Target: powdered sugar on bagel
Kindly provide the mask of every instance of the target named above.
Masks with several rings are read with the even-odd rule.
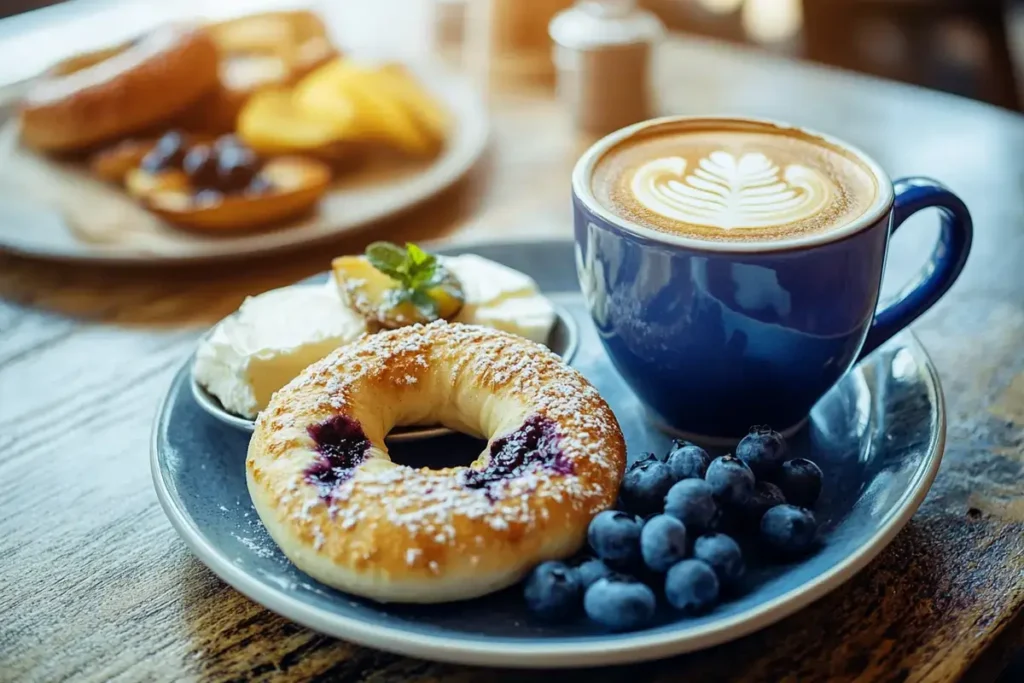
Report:
[[[287,556],[308,574],[343,590],[382,600],[429,602],[473,597],[511,584],[537,562],[570,554],[582,543],[590,517],[613,504],[625,462],[625,446],[614,415],[592,385],[543,346],[509,334],[486,328],[440,322],[368,336],[311,366],[277,394],[258,420],[247,463],[249,488],[262,520]],[[384,436],[394,425],[438,422],[471,434],[490,437],[488,447],[470,467],[419,469],[390,463],[383,445]]]

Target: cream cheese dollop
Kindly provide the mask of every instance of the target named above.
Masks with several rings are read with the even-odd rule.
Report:
[[[240,416],[254,418],[268,403],[272,395],[308,366],[342,345],[350,343],[366,332],[365,320],[343,304],[334,282],[323,285],[296,285],[273,290],[246,299],[236,313],[222,321],[199,346],[193,369],[195,379],[220,401],[225,409]]]

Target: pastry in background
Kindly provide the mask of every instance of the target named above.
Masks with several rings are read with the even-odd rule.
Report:
[[[326,191],[331,177],[330,169],[322,162],[302,157],[281,157],[264,160],[233,136],[222,136],[210,144],[190,144],[186,136],[173,132],[164,136],[142,160],[138,167],[128,171],[125,177],[126,189],[149,209],[172,223],[200,230],[216,232],[261,227],[295,217],[311,210]]]
[[[251,15],[211,24],[168,23],[127,43],[63,60],[37,79],[20,105],[22,141],[46,154],[87,153],[88,170],[98,179],[122,187],[146,208],[174,225],[218,233],[283,223],[315,208],[334,175],[351,171],[363,161],[396,156],[407,159],[430,159],[442,149],[452,124],[450,113],[403,67],[395,64],[371,65],[340,57],[319,17],[307,11],[280,11]],[[374,324],[393,326],[386,317]]]
[[[58,63],[35,80],[18,106],[22,140],[28,145],[44,152],[61,153],[80,151],[150,129],[172,119],[215,88],[217,83],[218,57],[215,42],[207,30],[195,24],[178,23],[163,25],[125,44],[76,56]]]
[[[93,154],[89,159],[89,168],[92,173],[103,181],[123,186],[128,173],[141,165],[143,160],[167,135],[175,136],[183,134],[176,131],[170,131],[165,136],[130,138],[122,140]],[[190,145],[213,142],[213,136],[188,133],[182,138],[185,143]]]

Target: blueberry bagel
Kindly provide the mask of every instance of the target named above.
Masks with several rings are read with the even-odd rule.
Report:
[[[287,557],[310,576],[341,590],[380,601],[442,602],[476,597],[509,586],[540,561],[567,557],[583,543],[590,518],[614,503],[625,465],[625,442],[612,411],[589,382],[539,343],[487,328],[437,321],[364,337],[314,364],[274,396],[257,421],[247,458],[247,486],[264,525]],[[489,440],[484,452],[469,466],[436,470],[398,465],[390,461],[383,437],[395,426],[439,423]]]

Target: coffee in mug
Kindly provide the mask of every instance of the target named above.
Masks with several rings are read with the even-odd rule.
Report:
[[[679,435],[732,440],[742,437],[752,425],[769,424],[786,433],[799,429],[815,404],[857,360],[886,341],[934,304],[957,279],[971,250],[972,221],[964,202],[939,183],[926,178],[890,179],[880,165],[858,149],[829,136],[775,122],[743,118],[671,117],[629,126],[598,141],[579,159],[572,176],[577,270],[595,325],[610,359],[658,425]],[[915,212],[930,207],[938,208],[942,229],[925,270],[895,301],[877,305],[890,234]]]

